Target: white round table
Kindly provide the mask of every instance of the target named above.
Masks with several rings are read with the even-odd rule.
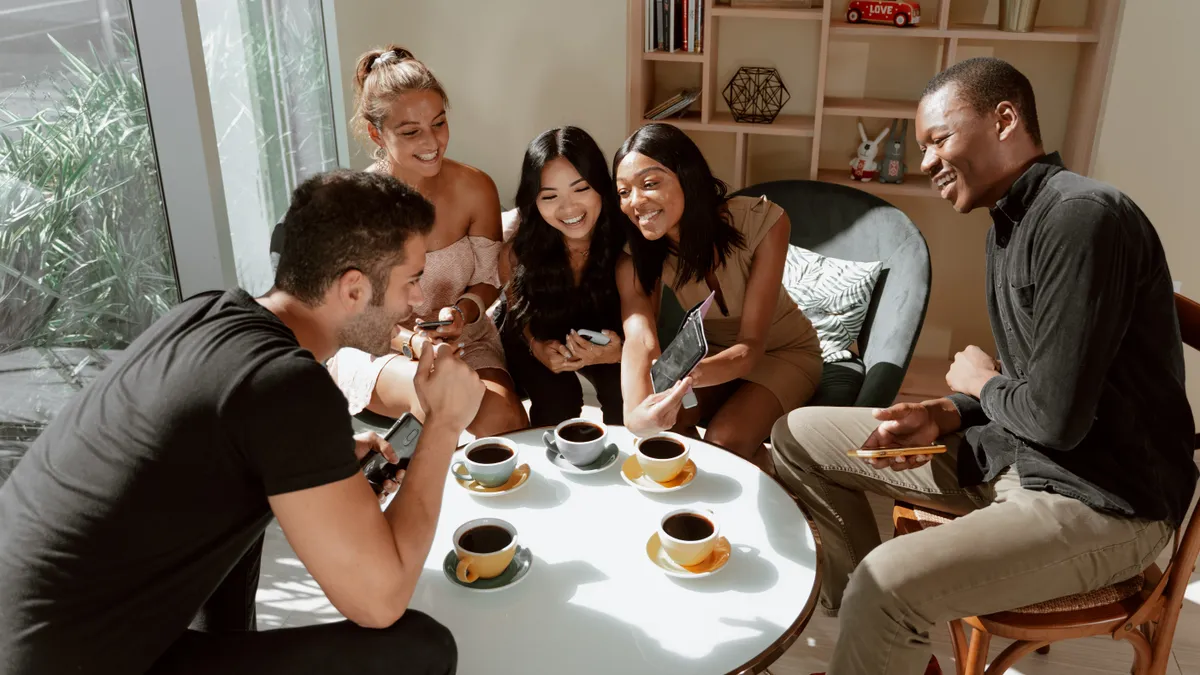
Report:
[[[646,494],[624,482],[619,468],[632,451],[633,436],[622,427],[609,427],[609,437],[622,451],[616,463],[601,473],[585,475],[564,474],[548,461],[540,428],[506,435],[519,445],[520,463],[531,466],[530,481],[515,493],[488,497],[473,496],[448,475],[437,533],[410,606],[431,615],[451,630],[457,642],[461,675],[614,674],[688,675],[761,672],[795,641],[814,610],[819,579],[817,543],[809,520],[785,490],[755,465],[715,446],[692,440],[691,453],[699,472],[692,483],[672,494]],[[526,577],[501,591],[483,592],[463,588],[446,579],[442,566],[457,527],[477,517],[500,517],[516,526],[519,543],[531,551],[534,561]],[[669,576],[649,560],[645,547],[664,513],[683,506],[701,506],[713,511],[733,549],[727,566],[707,578],[681,579]]]

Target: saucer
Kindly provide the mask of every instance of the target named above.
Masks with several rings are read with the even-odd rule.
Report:
[[[614,444],[609,444],[594,462],[581,467],[573,464],[560,454],[551,448],[547,447],[546,452],[546,459],[563,473],[574,474],[589,474],[601,472],[615,464],[620,454],[618,447]]]
[[[680,490],[693,482],[698,471],[697,467],[693,460],[689,458],[680,473],[669,481],[662,483],[654,481],[644,474],[636,455],[631,455],[624,463],[621,468],[621,476],[627,483],[644,492],[657,493],[665,493]]]
[[[470,493],[483,497],[489,497],[513,493],[526,485],[532,473],[528,464],[523,464],[515,468],[507,483],[496,487],[486,487],[474,480],[467,478],[464,472],[465,468],[459,465],[452,473],[456,482]]]
[[[717,573],[726,566],[731,556],[732,548],[729,541],[723,536],[719,538],[713,551],[706,559],[694,565],[688,566],[680,565],[670,558],[662,547],[659,535],[656,531],[650,538],[646,545],[646,553],[651,562],[664,571],[668,575],[679,578],[703,578]]]
[[[478,579],[472,583],[467,583],[459,581],[456,575],[458,556],[452,548],[443,561],[443,571],[447,579],[454,585],[475,591],[486,592],[495,592],[514,586],[526,577],[533,562],[532,554],[529,549],[518,544],[513,560],[505,570],[499,576],[489,579]]]

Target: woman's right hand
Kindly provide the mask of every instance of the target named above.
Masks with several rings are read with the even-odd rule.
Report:
[[[572,372],[579,370],[584,365],[582,361],[574,358],[564,344],[555,340],[541,341],[534,339],[529,342],[531,351],[537,360],[553,373]]]
[[[673,428],[682,405],[682,401],[692,384],[690,376],[677,382],[671,389],[650,395],[625,415],[625,425],[636,437],[646,437]]]

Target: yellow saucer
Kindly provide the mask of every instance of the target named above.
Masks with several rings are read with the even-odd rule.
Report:
[[[635,454],[630,456],[623,464],[621,468],[622,478],[629,484],[645,492],[659,493],[672,492],[684,488],[694,480],[698,471],[697,467],[693,460],[689,458],[680,473],[670,480],[664,483],[656,482],[644,474]]]
[[[496,487],[486,487],[474,480],[466,477],[465,468],[461,465],[456,466],[453,475],[456,482],[470,493],[484,497],[489,497],[513,493],[528,483],[531,474],[531,470],[528,464],[523,464],[515,468],[507,483]]]
[[[668,575],[680,578],[702,578],[715,574],[726,566],[730,558],[732,550],[730,542],[723,536],[719,538],[712,553],[704,560],[694,565],[686,566],[680,565],[670,558],[662,547],[659,535],[656,531],[650,538],[646,546],[646,553],[650,560]]]

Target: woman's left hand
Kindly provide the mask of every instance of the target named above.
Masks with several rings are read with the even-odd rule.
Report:
[[[422,329],[419,322],[416,327],[428,338],[438,342],[455,342],[459,340],[465,328],[464,318],[461,310],[451,306],[446,306],[439,311],[437,321],[453,321],[450,324],[431,329]]]
[[[621,358],[622,342],[620,338],[615,332],[608,330],[601,331],[609,340],[608,345],[596,345],[573,330],[567,337],[567,346],[571,351],[575,359],[581,360],[584,366],[619,363]]]

